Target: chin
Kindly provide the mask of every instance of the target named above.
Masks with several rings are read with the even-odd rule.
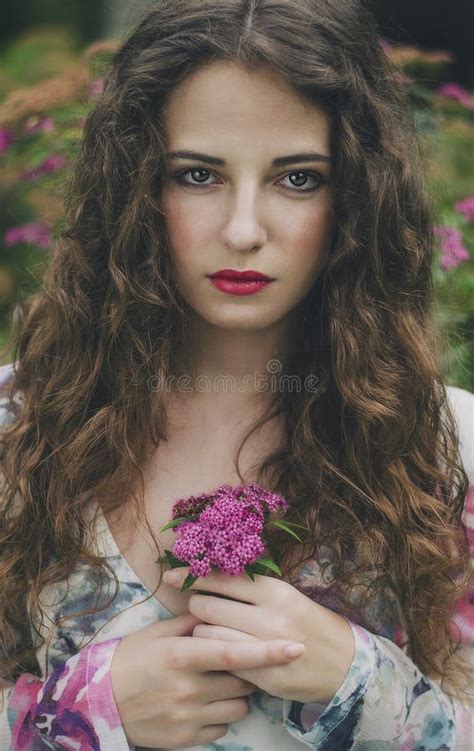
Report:
[[[262,320],[261,316],[242,317],[236,316],[220,317],[208,317],[202,316],[208,325],[231,331],[255,331],[267,329],[270,326],[274,325],[275,321],[266,322]]]

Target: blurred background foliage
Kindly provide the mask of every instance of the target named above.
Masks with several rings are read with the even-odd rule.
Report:
[[[44,266],[63,220],[63,189],[81,137],[84,117],[102,91],[103,79],[111,54],[119,44],[119,39],[111,37],[90,44],[68,23],[28,28],[3,45],[0,56],[0,344],[3,348],[7,342],[14,302],[40,287]],[[448,50],[425,50],[418,45],[394,43],[383,37],[381,42],[397,66],[399,84],[408,88],[427,161],[429,191],[435,208],[437,249],[433,270],[437,294],[436,314],[442,330],[441,359],[446,382],[474,391],[474,205],[473,174],[474,94],[454,79],[452,71],[456,69],[456,56]],[[7,349],[1,362],[10,362],[10,354]]]

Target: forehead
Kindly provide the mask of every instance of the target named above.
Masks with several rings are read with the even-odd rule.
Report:
[[[313,148],[329,155],[330,141],[330,124],[328,115],[320,106],[309,102],[276,71],[268,67],[262,67],[250,71],[228,62],[218,61],[207,65],[191,74],[175,88],[169,98],[164,113],[164,125],[170,147],[204,149],[217,153],[219,148],[228,150],[243,148],[252,152],[284,150],[289,146],[304,150]]]

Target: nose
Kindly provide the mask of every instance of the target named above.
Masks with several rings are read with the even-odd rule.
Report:
[[[261,221],[259,201],[255,189],[247,183],[241,186],[229,200],[228,217],[222,233],[222,238],[225,246],[232,250],[245,253],[260,248],[267,243],[267,232]]]

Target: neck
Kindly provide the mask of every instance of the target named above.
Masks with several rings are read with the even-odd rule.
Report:
[[[196,396],[219,396],[233,402],[254,397],[259,402],[265,401],[275,387],[284,371],[285,362],[290,353],[290,343],[295,339],[292,334],[294,322],[289,317],[273,327],[258,330],[226,329],[212,325],[200,318],[195,320],[189,331],[187,351],[182,353],[182,357],[175,358],[184,366],[175,375],[186,377],[186,391]]]

